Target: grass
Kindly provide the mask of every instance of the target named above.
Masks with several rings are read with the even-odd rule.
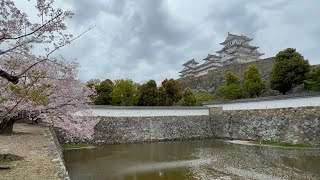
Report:
[[[9,165],[10,163],[10,161],[9,160],[1,159],[0,160],[0,165]]]
[[[312,148],[313,146],[309,144],[295,144],[284,142],[268,141],[262,141],[261,144],[266,145],[276,146],[283,147],[289,147],[304,148]],[[260,144],[260,142],[252,142],[255,144]]]
[[[22,157],[12,154],[0,154],[0,165],[6,166],[10,165],[12,161],[18,161],[23,159]]]
[[[63,147],[65,149],[76,149],[77,147],[77,149],[81,148],[85,148],[90,146],[90,144],[81,143],[79,144],[64,144]]]

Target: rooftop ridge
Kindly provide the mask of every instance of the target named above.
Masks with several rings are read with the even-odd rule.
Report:
[[[248,42],[252,40],[253,40],[253,38],[249,38],[246,36],[241,34],[240,36],[235,34],[232,34],[228,32],[228,35],[226,39],[221,43],[219,44],[223,45],[229,42],[234,39],[238,38],[246,40]]]
[[[208,60],[212,57],[221,58],[219,56],[211,54],[208,53],[207,57],[202,60]]]
[[[188,64],[198,64],[200,63],[196,62],[194,58],[190,60],[183,64],[184,66]]]

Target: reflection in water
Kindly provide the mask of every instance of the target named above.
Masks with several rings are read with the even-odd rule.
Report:
[[[319,150],[311,149],[303,149],[281,148],[251,146],[230,144],[223,141],[215,140],[198,140],[196,141],[181,141],[163,142],[132,144],[111,145],[85,150],[71,150],[65,151],[65,158],[66,164],[71,180],[97,180],[114,179],[125,180],[134,179],[141,180],[172,179],[176,180],[191,179],[320,179],[320,157]]]
[[[299,169],[303,171],[308,171],[313,172],[319,174],[320,174],[320,166],[319,164],[320,160],[320,156],[299,156],[297,157],[291,158],[287,157],[283,157],[283,160],[284,164],[289,165],[287,166],[293,167]]]

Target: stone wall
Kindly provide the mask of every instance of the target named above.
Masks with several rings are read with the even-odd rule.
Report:
[[[261,59],[261,60],[248,63],[240,64],[232,64],[224,66],[214,70],[212,70],[207,74],[202,76],[196,77],[188,77],[182,78],[180,79],[181,85],[181,89],[186,89],[184,88],[188,87],[198,92],[206,92],[213,93],[220,86],[225,85],[225,76],[226,72],[231,71],[235,73],[236,75],[242,79],[243,76],[245,71],[250,65],[255,64],[260,70],[261,75],[262,73],[262,79],[266,80],[269,79],[270,73],[274,65],[275,59],[273,58],[267,58],[265,59]]]
[[[99,122],[95,125],[93,139],[90,143],[95,144],[110,144],[153,141],[177,140],[200,139],[208,138],[229,139],[251,140],[260,141],[276,141],[294,143],[305,143],[320,147],[320,106],[312,107],[304,107],[269,109],[239,110],[224,110],[220,107],[214,107],[209,109],[209,115],[193,116],[180,116],[126,117],[96,116],[91,118],[98,118]]]
[[[51,148],[52,154],[57,158],[52,161],[56,161],[59,162],[60,170],[59,177],[64,180],[68,180],[70,179],[68,173],[67,169],[66,171],[65,163],[63,157],[63,149],[58,139],[58,137],[55,131],[52,127],[49,127],[47,133],[47,134],[52,142],[53,142],[54,146],[54,147]]]
[[[209,116],[165,116],[161,117],[100,117],[101,119],[99,123],[95,126],[95,130],[93,144],[108,144],[123,143],[136,142],[168,140],[180,140],[193,139],[214,138],[214,130],[210,127],[213,127],[210,120],[209,121]]]
[[[231,110],[225,111],[220,108],[210,108],[210,119],[213,125],[212,129],[216,138],[231,139],[253,140],[258,141],[276,141],[294,143],[305,143],[320,147],[320,107],[301,107],[297,108],[264,109],[254,110]]]

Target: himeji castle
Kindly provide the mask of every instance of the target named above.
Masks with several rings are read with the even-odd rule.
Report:
[[[220,44],[224,46],[222,49],[216,52],[219,55],[209,54],[203,59],[205,63],[199,64],[196,60],[192,59],[183,64],[184,68],[180,73],[180,77],[195,76],[199,76],[207,74],[211,70],[216,69],[225,65],[236,63],[240,64],[241,63],[245,63],[260,60],[260,56],[264,55],[264,53],[260,53],[257,49],[260,47],[250,45],[249,42],[253,40],[253,39],[243,35],[237,35],[229,33],[228,34],[227,38]]]

